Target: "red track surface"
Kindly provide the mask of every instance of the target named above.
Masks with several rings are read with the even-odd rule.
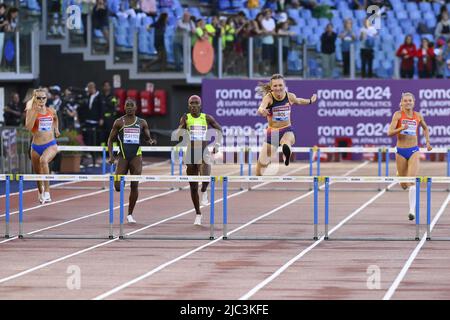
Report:
[[[272,184],[263,187],[302,187],[301,191],[238,190],[229,192],[228,206],[230,239],[234,236],[304,236],[311,240],[222,240],[222,202],[216,203],[215,241],[201,240],[100,240],[73,240],[13,239],[9,241],[0,240],[0,298],[5,299],[92,299],[97,297],[112,299],[238,299],[246,295],[250,299],[382,299],[402,269],[419,241],[372,241],[312,240],[313,197],[306,185]],[[376,200],[372,200],[379,192],[374,185],[331,185],[330,204],[330,230],[340,225],[329,237],[414,237],[415,224],[407,220],[408,206],[406,192],[382,192]],[[108,189],[93,195],[93,190],[54,190],[52,194],[53,204],[38,206],[36,192],[24,193],[24,208],[35,208],[25,212],[25,233],[87,216],[91,216],[43,231],[35,234],[96,235],[108,236]],[[204,227],[193,226],[194,214],[188,190],[143,190],[148,183],[140,185],[139,202],[136,206],[135,216],[139,224],[124,227],[127,233],[155,224],[135,234],[138,235],[209,236],[209,206],[203,209]],[[392,299],[449,299],[450,295],[449,256],[450,242],[427,241],[422,247],[392,295]],[[343,175],[354,169],[350,176],[377,175],[376,165],[371,163],[355,170],[356,163],[323,163],[321,175]],[[450,210],[447,205],[433,232],[433,236],[450,236]],[[68,290],[69,266],[78,266],[81,271],[81,289]],[[428,176],[445,175],[444,163],[423,163],[421,173]],[[279,174],[307,175],[310,169],[304,164],[294,163],[287,168],[283,166]],[[448,196],[448,192],[432,192],[432,218],[436,215]],[[370,266],[380,268],[380,289],[369,289],[367,283],[370,276],[367,271]],[[239,174],[239,166],[214,166],[212,175]],[[285,270],[257,289],[253,289],[302,252],[302,256],[291,262]],[[323,235],[323,192],[319,192],[319,232]],[[153,167],[145,170],[145,174],[169,174],[169,168]],[[421,211],[421,222],[425,224],[426,198],[422,192]],[[11,217],[13,235],[18,232],[18,214]],[[363,209],[344,224],[339,225],[342,221],[364,205]],[[11,200],[11,211],[16,211],[18,202],[16,194]],[[117,236],[119,212],[115,210],[115,233]],[[116,287],[142,277],[122,289]],[[63,202],[58,201],[80,195],[85,196]],[[222,191],[217,190],[216,200],[222,199]],[[346,188],[358,188],[358,191],[341,191]],[[1,199],[0,210],[4,213],[4,200]],[[0,217],[0,227],[4,227],[4,217]],[[395,171],[394,163],[390,164],[391,173]],[[118,207],[118,192],[114,203]],[[426,230],[422,224],[421,234]],[[300,198],[287,205],[294,198]]]

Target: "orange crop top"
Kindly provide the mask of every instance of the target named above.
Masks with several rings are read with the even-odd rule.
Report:
[[[36,119],[33,127],[32,130],[33,133],[38,131],[43,132],[50,132],[52,131],[53,123],[53,113],[49,110],[47,110],[46,114],[42,114],[38,113],[38,115]]]
[[[401,111],[401,117],[398,122],[397,124],[397,128],[403,127],[401,126],[405,124],[409,126],[406,130],[402,130],[399,134],[414,136],[416,136],[418,132],[418,128],[420,123],[420,118],[419,116],[415,111],[412,118],[408,117],[404,111]]]

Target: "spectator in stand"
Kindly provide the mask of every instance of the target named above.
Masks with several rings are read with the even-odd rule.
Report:
[[[168,13],[164,12],[160,14],[160,15],[157,21],[147,27],[147,29],[154,28],[155,30],[155,35],[154,40],[155,46],[157,53],[157,58],[148,64],[147,65],[148,70],[155,64],[160,64],[160,70],[165,72],[167,64],[167,55],[165,45],[164,36],[166,28],[168,21]]]
[[[431,78],[433,75],[433,67],[434,51],[429,42],[427,38],[422,38],[420,47],[416,52],[416,56],[418,59],[418,66],[419,78]]]
[[[323,70],[323,78],[331,78],[336,63],[335,50],[336,48],[335,43],[337,38],[337,34],[333,30],[333,26],[330,22],[326,27],[325,32],[322,34],[321,39],[322,66]]]
[[[441,22],[442,18],[442,16],[444,12],[448,14],[448,12],[447,8],[445,4],[442,4],[441,9],[440,7],[440,12],[437,17],[437,23]]]
[[[263,75],[268,75],[273,73],[272,68],[274,63],[275,51],[275,45],[274,36],[276,33],[276,25],[275,21],[272,17],[272,9],[265,9],[263,12],[263,18],[261,22],[262,26],[263,33],[264,35],[262,39],[262,47],[263,65],[264,71]]]
[[[93,9],[92,14],[92,28],[101,30],[102,33],[104,37],[107,42],[106,47],[108,47],[109,33],[109,28],[108,11],[106,7],[105,0],[96,0],[96,3]]]
[[[183,71],[183,44],[184,44],[183,40],[185,35],[189,36],[195,34],[195,25],[191,18],[189,11],[185,10],[182,19],[178,20],[174,40],[174,47],[175,71]]]
[[[17,21],[19,13],[17,8],[13,7],[10,7],[7,13],[6,23],[7,22],[4,28],[4,31],[7,32],[13,32],[17,31],[18,26],[17,25]]]
[[[291,31],[289,31],[289,25],[290,23],[287,17],[287,16],[278,20],[277,29],[277,35],[282,36],[282,44],[283,48],[282,52],[283,70],[288,70],[287,66],[288,60],[288,55],[290,48],[290,43],[291,37],[296,35],[296,33]]]
[[[48,31],[49,36],[50,35],[54,35],[65,36],[65,34],[62,27],[63,23],[61,17],[62,16],[61,3],[63,1],[57,0],[49,0],[48,3],[49,18],[51,25]]]
[[[436,41],[436,46],[434,50],[435,58],[435,74],[436,78],[442,78],[444,77],[445,67],[445,62],[442,57],[444,51],[446,46],[446,41],[442,38],[441,38]]]
[[[443,63],[444,67],[442,68],[444,69],[443,73],[443,77],[446,79],[450,79],[450,39],[448,39],[446,45],[441,54],[440,58]]]
[[[6,16],[7,7],[6,6],[4,3],[1,3],[0,6],[0,32],[4,32],[4,29],[7,23]]]
[[[226,21],[225,25],[223,29],[222,40],[223,55],[224,63],[224,73],[232,74],[235,70],[236,56],[234,51],[236,35],[236,30],[234,18],[233,16],[229,16]]]
[[[435,39],[443,38],[446,40],[450,39],[450,21],[448,12],[444,11],[442,14],[442,18],[440,22],[436,25],[435,34]]]
[[[373,74],[372,66],[373,64],[374,54],[375,38],[377,35],[377,31],[375,27],[371,25],[369,20],[366,18],[364,21],[364,27],[360,30],[361,52],[360,50],[361,56],[361,72],[362,78],[368,77],[371,78]]]
[[[18,93],[14,91],[11,95],[11,99],[9,103],[4,107],[4,115],[3,113],[5,126],[20,126],[22,122],[22,114],[24,110],[22,103],[20,102],[20,98]]]
[[[413,42],[412,35],[406,35],[404,42],[398,49],[396,53],[397,57],[401,58],[400,73],[401,78],[407,78],[412,79],[414,74],[414,59],[416,51],[416,47]]]
[[[194,36],[192,38],[192,46],[194,46],[197,40],[209,40],[210,37],[206,29],[205,25],[205,21],[201,18],[199,18],[196,22],[196,27]]]
[[[342,41],[341,47],[342,51],[343,63],[343,75],[345,76],[349,76],[350,72],[350,48],[351,44],[354,44],[356,40],[356,36],[354,32],[353,33],[352,19],[349,18],[344,20],[344,29],[339,35],[339,37]]]

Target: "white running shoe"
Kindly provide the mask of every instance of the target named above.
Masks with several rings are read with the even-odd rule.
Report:
[[[43,195],[43,203],[47,202],[51,202],[52,201],[50,195],[50,193],[48,192],[44,192]]]
[[[205,192],[201,192],[201,204],[204,206],[206,206],[210,204],[208,198],[208,193],[206,190]]]
[[[136,223],[136,221],[130,213],[128,216],[127,214],[127,219],[128,223],[132,224]]]
[[[410,221],[411,221],[415,219],[415,214],[413,213],[409,213],[408,217]]]
[[[201,214],[197,214],[195,220],[194,225],[199,225],[199,227],[202,223],[201,224],[202,219],[202,215]]]

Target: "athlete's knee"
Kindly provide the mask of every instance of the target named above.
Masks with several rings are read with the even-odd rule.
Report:
[[[118,192],[120,192],[120,182],[115,182],[114,185],[115,190]]]
[[[42,168],[42,166],[47,166],[48,164],[48,162],[46,158],[42,156],[39,158],[39,164]]]
[[[269,160],[266,164],[263,164],[259,159],[257,163],[258,164],[260,168],[267,168],[269,166],[270,162]]]
[[[196,192],[198,192],[198,182],[190,182],[190,187],[191,191]]]

